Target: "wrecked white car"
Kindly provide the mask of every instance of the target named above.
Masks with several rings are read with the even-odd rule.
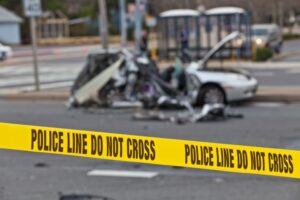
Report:
[[[225,104],[229,102],[253,97],[257,88],[257,83],[256,79],[246,72],[241,70],[222,68],[211,68],[207,67],[207,63],[210,58],[227,43],[239,36],[238,32],[234,32],[227,36],[212,49],[207,54],[203,59],[197,62],[192,62],[186,67],[178,65],[168,68],[161,72],[154,62],[149,58],[142,56],[135,56],[125,49],[118,52],[91,55],[88,63],[75,82],[71,92],[70,105],[75,106],[89,105],[91,103],[95,103],[99,105],[111,106],[117,101],[138,102],[142,102],[144,107],[166,106],[182,106],[191,109],[191,105],[220,104]]]

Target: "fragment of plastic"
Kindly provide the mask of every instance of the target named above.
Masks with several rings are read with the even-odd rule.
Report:
[[[138,101],[113,101],[111,107],[114,108],[139,108],[143,107],[143,106],[142,102]]]
[[[173,121],[173,117],[166,116],[164,113],[156,111],[149,111],[147,112],[139,112],[134,114],[133,117],[134,120],[147,121]]]

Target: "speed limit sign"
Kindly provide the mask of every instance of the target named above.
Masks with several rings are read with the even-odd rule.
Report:
[[[41,0],[23,0],[23,2],[24,12],[27,17],[31,17],[40,16],[42,13],[41,4]]]

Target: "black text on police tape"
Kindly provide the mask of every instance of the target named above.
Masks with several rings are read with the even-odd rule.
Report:
[[[53,130],[31,129],[31,150],[35,150],[47,152],[65,152],[73,154],[81,154],[86,155],[88,154],[96,156],[102,156],[118,158],[125,158],[139,160],[155,160],[156,155],[155,146],[155,141],[146,139],[126,138],[114,136],[108,136],[104,137],[100,134],[71,133],[65,133],[62,131]]]
[[[226,148],[218,147],[214,147],[207,145],[202,145],[184,144],[185,160],[185,164],[190,164],[200,166],[214,167],[229,168],[234,168],[243,170],[260,171],[267,171],[271,172],[280,173],[293,174],[294,170],[293,158],[292,155],[280,153],[273,153],[261,151],[248,151],[241,149]]]

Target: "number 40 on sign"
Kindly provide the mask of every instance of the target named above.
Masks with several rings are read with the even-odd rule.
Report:
[[[23,0],[23,4],[24,12],[27,17],[34,17],[42,15],[41,2],[40,0]]]

